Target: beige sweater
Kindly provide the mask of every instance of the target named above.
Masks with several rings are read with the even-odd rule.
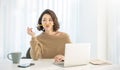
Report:
[[[36,37],[32,38],[30,42],[31,46],[30,54],[31,54],[32,59],[36,60],[42,58],[53,58],[57,55],[64,55],[65,45],[66,43],[70,43],[71,42],[68,35],[66,33],[60,32],[56,32],[56,34],[54,35],[48,35],[47,33],[43,32],[43,33],[39,35]]]

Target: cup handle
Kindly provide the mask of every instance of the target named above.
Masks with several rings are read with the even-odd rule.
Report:
[[[12,61],[13,60],[9,57],[11,54],[10,52],[7,56],[8,59]]]

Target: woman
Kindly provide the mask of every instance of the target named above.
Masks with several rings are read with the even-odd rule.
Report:
[[[28,27],[27,29],[27,33],[32,37],[30,42],[31,46],[30,54],[32,58],[32,59],[37,60],[41,58],[54,58],[55,60],[55,62],[59,62],[64,60],[64,55],[65,45],[66,43],[70,43],[70,41],[69,37],[66,33],[58,31],[59,27],[60,29],[59,25],[58,20],[56,15],[52,10],[46,9],[41,15],[38,21],[38,26],[37,28],[39,31],[43,31],[40,35],[36,36],[35,37],[35,33],[31,30],[33,29]]]

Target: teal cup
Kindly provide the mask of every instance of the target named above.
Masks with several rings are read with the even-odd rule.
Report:
[[[13,53],[9,53],[7,56],[7,58],[13,62],[13,64],[16,64],[20,62],[21,56],[21,52],[11,52]]]

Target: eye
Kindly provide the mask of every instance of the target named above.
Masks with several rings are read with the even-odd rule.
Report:
[[[41,21],[45,21],[47,20],[43,20]]]
[[[51,19],[49,19],[49,21],[54,21]]]

